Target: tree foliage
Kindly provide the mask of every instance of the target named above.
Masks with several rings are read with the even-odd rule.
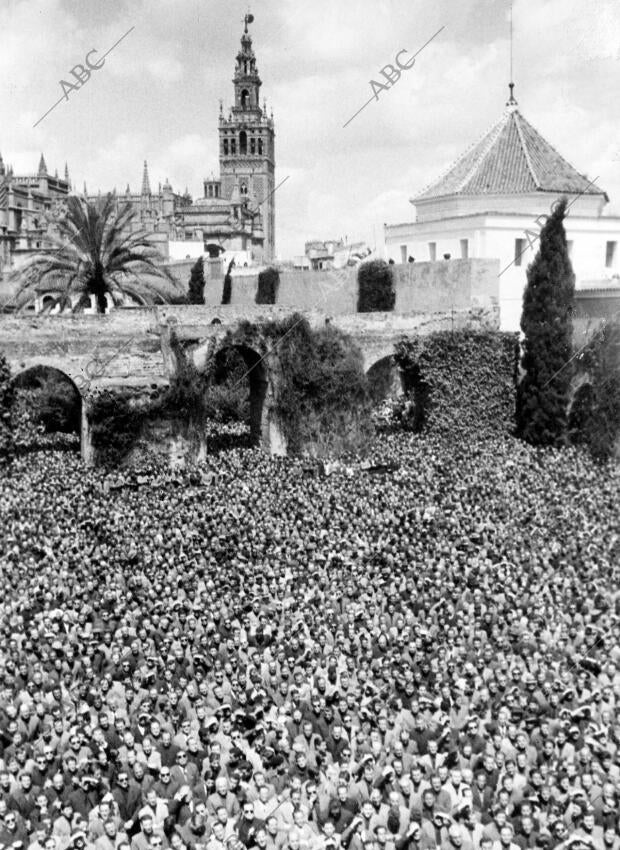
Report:
[[[52,247],[43,250],[24,265],[17,274],[20,285],[15,299],[17,310],[32,301],[41,285],[58,294],[49,306],[59,305],[61,310],[68,308],[77,312],[89,306],[93,295],[98,313],[106,313],[108,294],[117,305],[123,304],[125,287],[140,296],[157,296],[165,303],[171,290],[176,287],[176,281],[162,265],[163,260],[144,230],[131,230],[137,214],[131,204],[118,201],[114,194],[109,193],[105,198],[93,203],[73,195],[67,198],[65,214],[57,221],[58,234],[51,237]]]
[[[364,370],[362,355],[347,335],[330,326],[313,331],[306,319],[297,313],[283,320],[273,320],[257,326],[247,322],[240,323],[237,333],[250,339],[260,337],[269,342],[268,351],[277,349],[279,371],[275,385],[274,413],[282,428],[289,454],[309,453],[317,456],[331,456],[349,451],[364,451],[374,430],[371,415],[372,403]]]
[[[258,286],[255,299],[255,303],[261,305],[273,305],[277,303],[277,299],[280,283],[279,270],[273,267],[269,267],[259,273],[258,280]]]
[[[620,321],[616,321],[604,323],[581,354],[578,361],[578,371],[587,375],[587,380],[577,391],[570,410],[568,424],[570,442],[587,446],[595,459],[603,461],[617,454],[620,437]]]
[[[192,267],[188,287],[188,303],[196,305],[202,305],[205,303],[204,292],[206,282],[204,274],[204,261],[201,255]]]
[[[232,259],[229,264],[224,280],[221,304],[224,305],[230,304],[232,295],[232,278],[231,271],[235,264],[234,258]]]
[[[113,466],[123,462],[136,446],[147,429],[154,423],[167,421],[169,433],[182,436],[197,446],[205,439],[212,421],[223,423],[234,421],[247,421],[249,417],[248,383],[245,379],[247,370],[240,355],[231,349],[209,353],[204,369],[200,369],[195,365],[190,351],[186,349],[173,334],[171,342],[176,362],[176,370],[168,386],[157,390],[147,397],[140,397],[126,391],[102,392],[91,403],[89,414],[92,430],[92,441],[100,462]]]
[[[521,326],[524,336],[521,363],[523,375],[517,390],[517,434],[528,442],[537,445],[562,445],[566,440],[567,412],[571,375],[568,365],[571,359],[572,337],[572,316],[574,301],[575,278],[569,258],[563,221],[566,214],[567,202],[565,198],[558,203],[541,231],[539,251],[527,271],[527,285],[524,293]]]
[[[357,312],[371,312],[378,311],[385,312],[394,310],[396,297],[392,271],[389,264],[382,260],[371,260],[361,264],[358,270],[358,291]]]

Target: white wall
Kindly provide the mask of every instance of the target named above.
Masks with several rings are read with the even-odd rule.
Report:
[[[205,253],[204,244],[203,240],[172,241],[168,241],[169,260],[185,260],[189,255],[189,258],[196,259]]]
[[[537,237],[544,222],[543,217],[536,223],[535,216],[520,214],[480,214],[447,219],[389,226],[385,227],[386,257],[401,263],[401,245],[405,245],[407,256],[412,255],[416,261],[429,261],[429,242],[436,242],[436,260],[443,260],[443,253],[450,253],[452,259],[461,258],[460,239],[468,239],[469,258],[500,258],[500,316],[502,329],[514,331],[519,329],[523,289],[526,282],[526,269],[538,250],[539,241]],[[620,273],[620,218],[575,216],[571,208],[565,222],[567,240],[572,243],[571,258],[578,286],[588,282],[609,280]],[[613,264],[610,268],[605,265],[606,244],[609,240],[617,242]],[[516,239],[523,239],[524,252],[518,265],[514,264]]]

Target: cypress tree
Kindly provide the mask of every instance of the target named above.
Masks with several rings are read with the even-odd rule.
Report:
[[[204,263],[202,255],[192,267],[188,288],[188,299],[190,304],[204,304],[204,290],[206,281],[204,275]]]
[[[235,264],[234,257],[230,262],[224,279],[222,297],[221,304],[226,305],[231,303],[232,289],[232,283],[231,270]]]
[[[571,370],[567,365],[571,359],[572,337],[572,317],[574,298],[575,278],[569,258],[563,221],[566,215],[567,201],[564,197],[555,207],[541,231],[539,251],[527,270],[527,285],[524,293],[521,326],[524,336],[522,348],[521,366],[524,373],[517,390],[516,422],[518,436],[535,445],[560,445],[565,441]]]

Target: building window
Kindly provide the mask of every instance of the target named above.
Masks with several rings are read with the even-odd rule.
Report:
[[[233,155],[237,154],[236,153],[236,141],[235,139],[231,139],[230,144],[230,153]]]
[[[246,183],[242,183],[240,189],[240,193],[243,195],[247,195],[248,193],[248,188]]]
[[[252,155],[256,153],[256,141],[254,137],[253,136],[250,140],[250,152]]]
[[[229,146],[228,141],[226,138],[223,142],[223,151],[224,155],[228,155],[229,151]]]
[[[606,241],[605,268],[610,268],[614,267],[615,263],[616,248],[617,242],[615,241]]]
[[[468,239],[460,239],[460,250],[462,259],[468,259],[469,254],[468,249]]]
[[[525,244],[526,240],[521,238],[515,239],[514,262],[514,266],[522,266],[522,257],[525,251]]]
[[[207,197],[213,197],[213,187],[212,185],[208,185],[207,190]]]
[[[258,154],[261,155],[263,154],[263,143],[262,139],[259,139],[258,142]]]
[[[219,196],[219,185],[216,184],[214,187],[214,194],[217,199]]]
[[[432,263],[436,260],[436,242],[430,242],[428,243],[429,253],[429,258]]]
[[[248,90],[244,89],[241,93],[241,105],[244,109],[250,107],[250,95]]]
[[[239,138],[239,142],[240,142],[239,146],[240,154],[245,156],[247,153],[247,134],[245,131],[241,131]]]

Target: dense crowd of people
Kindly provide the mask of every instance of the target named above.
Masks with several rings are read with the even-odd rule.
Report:
[[[255,451],[231,451],[208,459],[200,476],[154,470],[142,474],[87,471],[70,453],[46,452],[18,458],[0,488],[0,849],[15,850],[454,850],[620,850],[620,578],[617,469],[597,466],[577,451],[535,450],[509,439],[445,447],[439,440],[400,436],[381,437],[378,471],[354,465],[325,477],[295,460],[270,459]]]

